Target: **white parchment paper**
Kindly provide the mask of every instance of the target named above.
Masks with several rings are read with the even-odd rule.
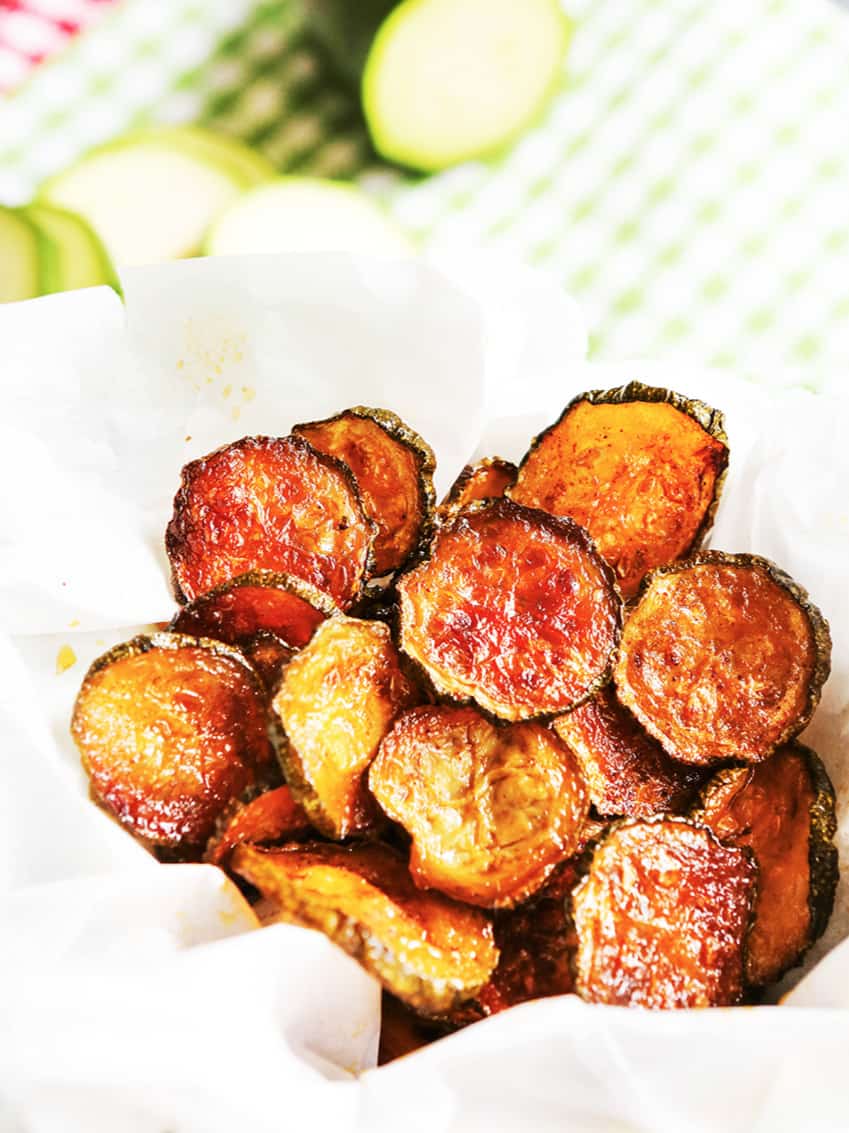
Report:
[[[585,335],[573,303],[541,277],[491,261],[393,264],[326,256],[197,261],[134,271],[126,278],[126,309],[107,291],[90,291],[0,308],[0,477],[0,1130],[166,1133],[302,1129],[391,1130],[836,1130],[849,1128],[849,1087],[842,1067],[849,1029],[849,910],[842,882],[832,923],[784,1006],[662,1014],[590,1007],[570,996],[523,1006],[374,1072],[380,996],[375,982],[321,936],[285,925],[256,931],[253,915],[221,873],[207,866],[160,867],[90,802],[68,730],[70,708],[88,663],[111,645],[172,612],[162,538],[183,463],[245,433],[283,434],[294,424],[361,402],[395,409],[434,445],[442,491],[472,453],[521,457],[531,437],[577,392],[638,379],[702,397],[726,411],[733,463],[711,545],[773,557],[810,591],[832,624],[834,670],[806,739],[824,758],[838,791],[842,861],[849,831],[849,402],[746,383],[725,374],[639,363],[611,368],[584,363]]]

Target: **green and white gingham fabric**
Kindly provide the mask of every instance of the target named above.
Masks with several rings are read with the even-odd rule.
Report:
[[[305,29],[300,0],[127,0],[0,107],[0,199],[14,204],[89,146],[145,121],[195,121],[238,136],[264,150],[283,170],[360,179],[426,247],[492,247],[548,270],[579,300],[588,315],[594,356],[608,359],[678,355],[739,368],[763,379],[782,370],[816,388],[849,366],[849,12],[826,0],[563,0],[576,29],[560,91],[541,121],[497,161],[469,164],[426,179],[384,167],[370,149],[355,96],[333,77],[327,59]]]

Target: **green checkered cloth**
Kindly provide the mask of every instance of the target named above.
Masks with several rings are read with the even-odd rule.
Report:
[[[577,27],[560,90],[541,121],[502,157],[422,179],[384,166],[371,150],[355,95],[334,76],[330,61],[307,31],[299,0],[128,0],[0,107],[0,199],[14,204],[91,145],[145,122],[197,122],[243,139],[263,150],[282,170],[361,180],[426,247],[495,248],[548,270],[581,302],[588,316],[594,356],[612,359],[674,355],[734,366],[761,378],[786,370],[818,389],[849,364],[849,14],[825,0],[563,0]]]

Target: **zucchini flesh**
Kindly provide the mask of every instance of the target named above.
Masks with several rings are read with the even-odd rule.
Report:
[[[741,1001],[744,985],[744,948],[754,898],[757,870],[748,850],[723,845],[708,831],[679,818],[626,822],[614,828],[596,848],[588,874],[573,893],[572,909],[578,940],[576,958],[577,993],[590,1002],[660,1009],[731,1005]]]
[[[282,842],[290,842],[314,833],[305,813],[295,800],[289,788],[284,785],[263,793],[246,803],[238,801],[231,805],[218,820],[216,833],[207,845],[203,860],[214,865],[225,866],[236,846],[246,842],[256,846]]]
[[[644,818],[657,814],[681,812],[705,777],[700,769],[673,761],[658,744],[618,702],[608,686],[583,705],[553,722],[554,730],[578,759],[588,782],[591,800],[599,815]]]
[[[810,719],[830,667],[830,637],[827,624],[802,589],[772,563],[757,556],[705,552],[685,562],[659,569],[649,577],[624,630],[615,675],[618,697],[675,760],[704,765],[724,758],[756,763],[800,731]]]
[[[378,576],[400,569],[429,536],[434,498],[433,477],[435,458],[430,446],[394,414],[384,410],[355,407],[327,420],[296,425],[291,432],[305,438],[315,449],[342,460],[351,470],[357,483],[365,513],[377,525],[372,570]]]
[[[232,868],[278,906],[277,919],[322,931],[381,981],[387,990],[422,1014],[443,1015],[476,994],[489,977],[499,959],[489,919],[479,910],[470,909],[434,892],[423,892],[415,888],[402,857],[387,847],[375,844],[345,847],[319,843],[267,852],[247,845],[238,846],[232,857]]]
[[[607,681],[620,630],[621,604],[609,566],[600,558],[584,529],[570,521],[502,499],[471,504],[438,529],[427,561],[398,580],[402,649],[426,671],[439,692],[457,699],[473,699],[484,709],[505,720],[521,720],[570,710]]]
[[[440,515],[447,516],[469,504],[481,500],[502,497],[515,482],[518,471],[517,467],[511,462],[498,457],[488,457],[472,465],[466,465],[449,490],[439,509]]]
[[[763,986],[777,981],[787,969],[799,963],[805,952],[826,927],[832,908],[837,880],[837,853],[832,841],[836,828],[834,789],[821,762],[811,750],[795,744],[784,747],[770,759],[754,767],[725,769],[717,773],[706,786],[694,816],[724,842],[750,848],[758,865],[758,888],[754,909],[754,919],[747,946],[746,975],[749,984]]]
[[[355,482],[345,464],[314,450],[301,438],[245,437],[185,466],[174,504],[174,512],[166,532],[166,548],[171,562],[175,593],[180,601],[190,600],[240,575],[259,569],[293,575],[327,594],[344,609],[357,598],[370,561],[375,529],[363,512]]]
[[[121,287],[115,270],[103,244],[91,227],[79,215],[42,203],[34,203],[23,209],[25,214],[47,238],[50,248],[43,285],[44,292],[56,292],[103,285],[110,286],[120,295]]]
[[[370,828],[377,818],[374,804],[366,788],[365,774],[392,722],[399,712],[417,701],[418,691],[404,673],[388,627],[380,623],[340,617],[328,620],[288,665],[272,705],[287,737],[280,754],[285,774],[295,795],[322,834],[339,839]]]
[[[489,908],[514,907],[541,887],[560,861],[576,852],[590,805],[586,785],[576,760],[551,731],[535,723],[496,725],[472,708],[427,705],[401,714],[384,740],[369,773],[369,788],[387,815],[405,828],[412,838],[410,872],[419,886],[435,888],[459,900]]]
[[[710,526],[717,505],[729,454],[721,414],[704,404],[666,390],[631,383],[623,388],[582,394],[569,405],[558,420],[535,439],[520,466],[516,484],[507,494],[519,502],[573,518],[588,529],[601,553],[614,568],[623,595],[632,597],[647,571],[681,558],[697,548]]]
[[[134,834],[154,845],[185,850],[185,856],[199,856],[221,813],[241,794],[273,773],[274,755],[268,738],[265,699],[257,676],[241,654],[220,643],[178,635],[161,633],[137,637],[102,656],[89,669],[75,703],[71,728],[95,797]]]
[[[13,302],[36,297],[43,293],[42,276],[45,241],[31,220],[21,211],[0,207],[0,297],[0,302]]]
[[[561,71],[572,29],[557,0],[438,0],[404,0],[381,26],[369,53],[363,76],[363,102],[366,118],[376,150],[390,160],[427,172],[498,151],[534,119],[550,98]]]

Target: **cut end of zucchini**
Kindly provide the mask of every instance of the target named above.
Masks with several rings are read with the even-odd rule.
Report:
[[[40,202],[27,206],[22,212],[37,227],[44,237],[42,273],[42,294],[103,285],[110,286],[121,296],[122,291],[115,268],[102,242],[88,223],[75,213]]]
[[[42,267],[45,239],[29,218],[20,211],[0,207],[0,302],[13,302],[35,297],[42,293]]]
[[[284,177],[247,193],[229,207],[214,224],[205,242],[205,251],[211,255],[229,255],[263,253],[349,252],[392,258],[407,256],[413,252],[413,245],[385,211],[374,201],[352,185],[316,178]]]
[[[368,56],[363,79],[364,110],[375,147],[385,158],[429,173],[497,151],[529,124],[547,103],[562,67],[571,35],[571,24],[555,0],[405,0],[382,25]]]

